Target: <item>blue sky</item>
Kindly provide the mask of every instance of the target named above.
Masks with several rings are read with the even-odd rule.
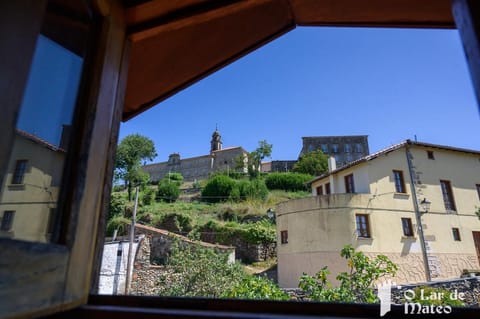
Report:
[[[37,41],[35,52],[18,120],[17,127],[33,134],[55,145],[59,145],[60,142],[63,125],[70,125],[72,121],[72,117],[79,85],[81,74],[83,59],[44,36],[40,35]]]
[[[242,146],[248,151],[254,150],[261,139],[273,144],[272,159],[297,159],[302,145],[301,136],[346,135],[368,135],[371,153],[417,135],[419,141],[480,150],[480,118],[458,32],[453,30],[378,29],[360,28],[306,28],[298,28],[217,72],[122,125],[119,138],[135,132],[144,135],[154,140],[158,155],[156,161],[165,161],[170,153],[179,152],[183,158],[209,153],[211,135],[218,123],[224,146]]]

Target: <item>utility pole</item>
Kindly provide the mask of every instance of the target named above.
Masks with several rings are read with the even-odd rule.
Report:
[[[418,233],[420,241],[423,258],[424,265],[426,278],[427,282],[431,282],[431,275],[426,246],[421,218],[421,213],[419,209],[418,200],[415,185],[415,181],[413,169],[412,156],[408,146],[411,141],[407,141],[405,147],[408,167],[410,179],[410,185],[412,196],[417,225]]]
[[[135,198],[134,207],[130,232],[129,245],[127,261],[126,281],[125,282],[125,295],[127,295],[129,291],[131,278],[130,279],[130,274],[132,270],[131,267],[132,254],[134,238],[134,234],[136,218],[136,215],[138,203],[138,202],[139,189],[137,185],[136,190],[136,194]]]

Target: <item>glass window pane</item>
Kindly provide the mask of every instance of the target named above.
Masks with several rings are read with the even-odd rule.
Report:
[[[54,228],[64,164],[68,150],[72,121],[81,78],[89,21],[83,19],[84,15],[77,15],[73,24],[66,16],[62,23],[57,22],[59,13],[48,7],[41,33],[38,38],[17,122],[16,130],[8,165],[7,174],[1,189],[0,198],[0,214],[2,225],[0,236],[29,241],[49,242]],[[70,9],[82,11],[81,7],[75,8]]]

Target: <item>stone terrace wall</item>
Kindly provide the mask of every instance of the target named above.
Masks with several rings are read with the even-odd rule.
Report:
[[[262,244],[253,244],[248,242],[244,239],[242,237],[233,235],[228,241],[227,244],[231,246],[235,247],[236,258],[241,260],[244,262],[253,262],[264,261],[270,258],[275,258],[277,255],[276,247],[276,243]],[[216,236],[214,231],[202,233],[200,237],[203,242],[214,243],[216,242],[215,236]]]
[[[170,248],[174,240],[179,240],[190,245],[200,246],[214,249],[217,251],[229,254],[229,262],[235,262],[235,248],[233,247],[193,241],[183,236],[163,230],[143,225],[136,225],[135,231],[136,235],[143,234],[144,236],[140,242],[135,258],[130,293],[136,295],[159,295],[159,288],[158,284],[161,279],[167,270],[166,266],[152,264],[152,259],[158,262],[165,261],[170,251]],[[168,283],[161,283],[167,286]]]

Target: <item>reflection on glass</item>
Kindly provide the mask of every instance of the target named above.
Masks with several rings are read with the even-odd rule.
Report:
[[[83,59],[81,55],[84,50],[73,52],[71,44],[73,39],[69,34],[73,25],[68,22],[63,25],[51,23],[58,14],[49,10],[46,15],[45,24],[38,39],[18,118],[12,151],[10,155],[8,169],[0,193],[0,236],[29,241],[49,242],[55,223],[55,216],[61,183],[64,164],[68,147],[70,131],[82,71]],[[72,37],[78,42],[76,48],[84,46],[84,37]]]

